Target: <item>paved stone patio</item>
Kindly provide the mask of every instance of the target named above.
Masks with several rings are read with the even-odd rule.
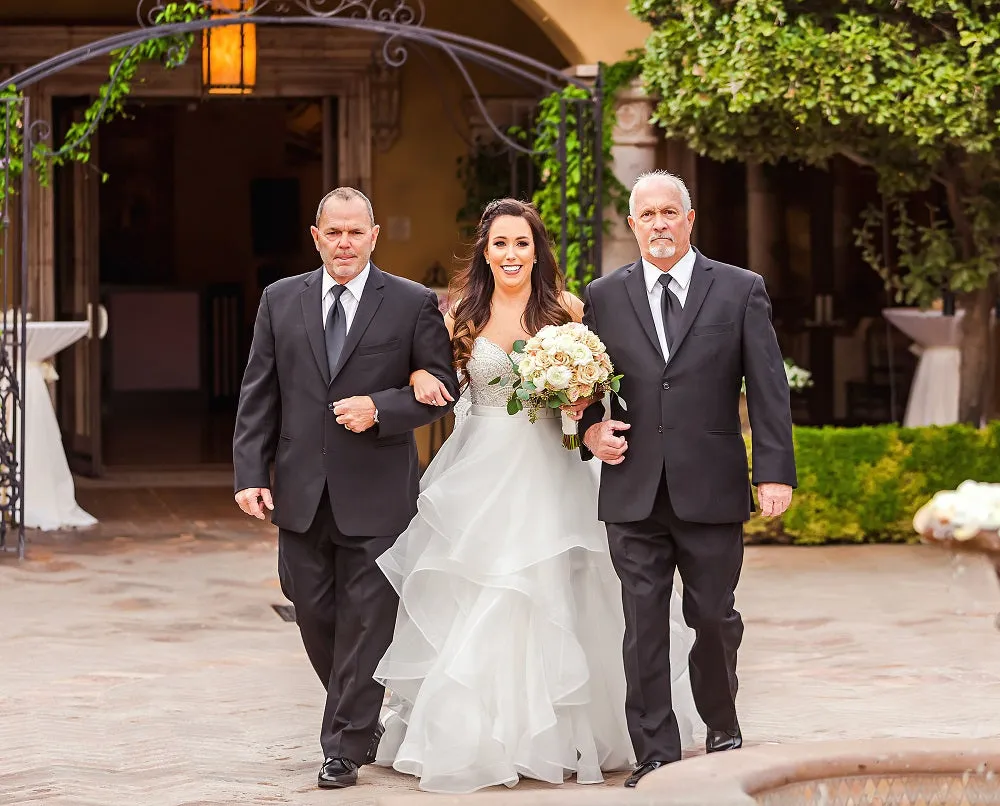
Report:
[[[30,535],[28,560],[0,559],[0,803],[135,806],[292,803],[375,804],[414,793],[414,781],[391,771],[364,768],[359,786],[338,793],[315,790],[322,692],[306,660],[295,626],[280,620],[271,605],[284,603],[275,576],[276,544],[272,527],[235,518],[225,488],[143,488],[141,484],[123,492],[81,488],[80,501],[103,521],[88,533]],[[750,547],[737,600],[748,627],[740,659],[742,727],[749,744],[892,737],[983,737],[1000,735],[1000,633],[994,624],[1000,593],[987,567],[921,546]],[[571,803],[586,798],[573,782],[557,788],[527,783],[502,795],[513,803],[555,788]],[[615,775],[607,785],[619,788],[624,775]],[[618,789],[624,802],[639,795]]]

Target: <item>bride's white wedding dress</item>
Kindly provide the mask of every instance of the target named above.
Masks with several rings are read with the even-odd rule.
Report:
[[[604,526],[597,518],[598,467],[562,447],[558,412],[544,412],[533,425],[524,412],[514,417],[505,412],[512,367],[503,349],[482,337],[476,339],[468,366],[470,410],[459,414],[456,427],[422,477],[417,514],[399,540],[377,561],[401,598],[394,638],[374,676],[390,691],[376,763],[419,777],[421,790],[459,794],[496,784],[515,785],[519,775],[559,784],[574,773],[579,784],[602,782],[602,771],[625,769],[635,762],[624,715],[625,683],[621,650],[624,627],[620,585],[610,559]],[[674,702],[684,744],[690,746],[698,719],[690,691],[686,661],[693,635],[680,619],[680,599],[675,590],[670,627]],[[499,375],[504,383],[488,384]]]

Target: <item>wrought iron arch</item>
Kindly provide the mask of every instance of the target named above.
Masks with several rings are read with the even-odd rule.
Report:
[[[561,120],[556,145],[562,175],[545,180],[561,182],[561,233],[554,233],[562,264],[566,266],[570,245],[566,232],[569,218],[567,193],[568,143],[572,138],[581,150],[580,169],[588,165],[590,174],[582,179],[588,197],[580,200],[576,221],[580,232],[592,231],[592,238],[581,235],[580,254],[599,274],[602,230],[603,140],[603,89],[600,65],[594,81],[584,80],[527,56],[475,38],[425,26],[425,0],[244,0],[246,6],[239,14],[219,7],[215,0],[193,0],[205,15],[190,21],[160,24],[156,22],[171,3],[167,0],[137,0],[137,27],[58,54],[15,74],[3,83],[20,95],[0,98],[7,133],[17,120],[21,127],[4,139],[2,157],[3,207],[0,211],[0,231],[4,273],[0,293],[4,314],[0,343],[0,552],[16,551],[23,558],[25,543],[24,510],[25,403],[24,386],[27,365],[28,241],[31,189],[38,176],[32,159],[58,157],[93,135],[103,115],[104,108],[78,140],[54,151],[46,144],[53,132],[49,121],[32,118],[29,101],[20,94],[34,85],[62,71],[117,50],[133,51],[147,41],[196,34],[215,28],[245,24],[293,27],[322,27],[361,31],[382,35],[382,58],[387,65],[399,68],[408,60],[408,43],[430,47],[442,52],[464,81],[485,124],[509,152],[531,158],[542,156],[530,141],[514,139],[494,121],[466,65],[477,64],[527,84],[546,94],[571,86],[580,88],[582,97],[560,101]],[[19,266],[12,266],[9,239],[13,198],[18,198]],[[518,188],[512,171],[513,194],[530,195],[531,187]],[[16,544],[8,546],[10,535],[16,535]],[[21,164],[20,177],[12,168]]]

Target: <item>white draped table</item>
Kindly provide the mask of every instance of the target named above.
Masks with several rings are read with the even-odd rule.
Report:
[[[940,311],[905,308],[887,308],[882,311],[887,320],[919,345],[920,354],[903,421],[904,426],[911,427],[952,424],[958,422],[960,373],[960,326],[964,311],[958,309],[953,316],[946,316]]]
[[[92,526],[97,520],[76,504],[74,483],[67,460],[56,415],[45,383],[47,367],[44,363],[62,350],[87,335],[89,327],[87,322],[29,322],[27,326],[27,366],[24,386],[25,404],[25,453],[23,473],[24,495],[24,523],[26,527],[47,530]]]

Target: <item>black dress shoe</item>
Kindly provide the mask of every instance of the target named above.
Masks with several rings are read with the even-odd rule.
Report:
[[[738,726],[732,730],[709,730],[706,739],[706,750],[708,753],[739,749],[742,745],[742,736]]]
[[[645,762],[636,767],[632,774],[625,781],[624,786],[628,788],[634,788],[642,777],[651,772],[667,764],[669,762],[652,760]]]
[[[383,724],[379,720],[374,730],[372,740],[365,758],[363,764],[366,765],[374,764],[377,756],[377,750],[385,729]]]
[[[358,765],[350,759],[342,758],[328,758],[324,763],[318,776],[318,786],[322,788],[337,789],[352,786],[357,783],[357,773]]]

